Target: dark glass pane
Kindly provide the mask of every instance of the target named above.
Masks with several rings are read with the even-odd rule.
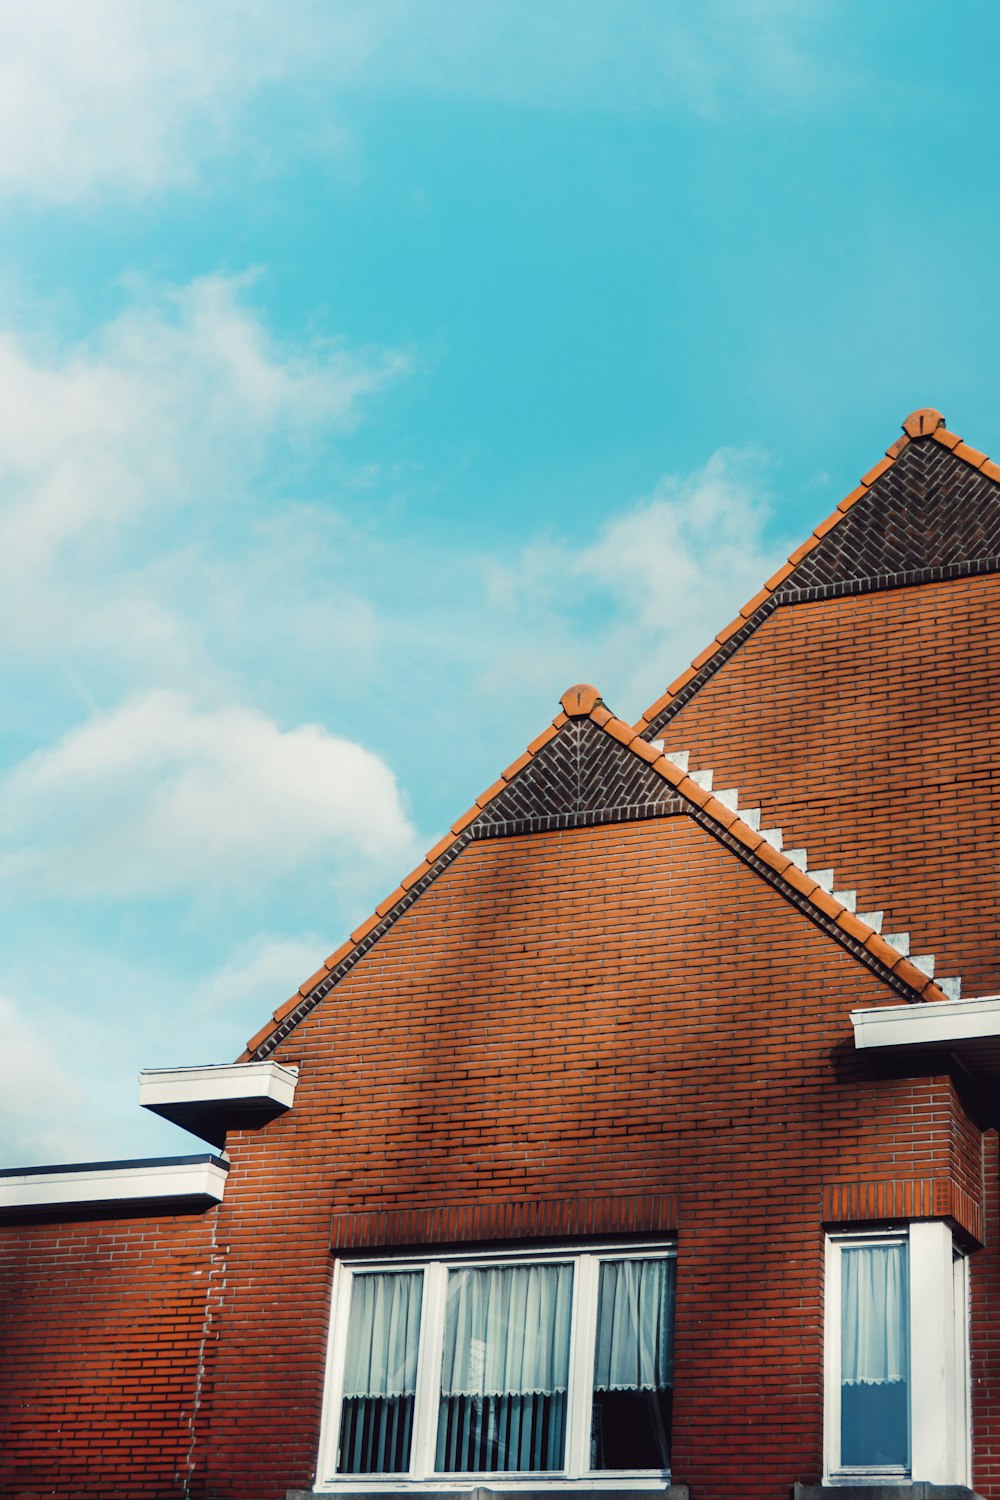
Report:
[[[906,1468],[908,1462],[908,1405],[907,1384],[904,1380],[879,1384],[844,1384],[841,1393],[841,1463],[845,1466],[867,1466],[898,1465]]]
[[[667,1469],[670,1463],[669,1437],[671,1428],[672,1389],[659,1390],[623,1390],[594,1392],[590,1465],[594,1469]]]
[[[537,1393],[519,1394],[441,1396],[436,1467],[439,1472],[515,1472],[561,1470],[563,1466],[566,1400],[564,1391],[549,1395]]]
[[[393,1397],[347,1397],[343,1402],[338,1463],[338,1472],[350,1474],[403,1473],[408,1471],[414,1400],[412,1394]]]

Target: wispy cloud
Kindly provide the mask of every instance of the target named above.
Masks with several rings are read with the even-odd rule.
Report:
[[[137,548],[148,561],[162,554],[151,542],[152,526],[176,526],[186,514],[188,536],[204,533],[235,506],[246,509],[249,492],[273,458],[274,448],[330,438],[356,424],[369,398],[406,369],[406,358],[395,351],[353,351],[341,342],[320,339],[291,350],[273,341],[244,301],[245,279],[204,278],[178,290],[137,289],[128,309],[84,344],[43,354],[10,333],[0,335],[0,639],[22,657],[92,642],[125,654],[138,650],[183,653],[188,647],[184,622],[163,612],[147,582],[132,570]]]
[[[664,475],[651,494],[616,512],[589,543],[577,548],[558,543],[532,544],[510,560],[483,562],[488,594],[504,627],[497,635],[505,641],[490,670],[510,680],[569,684],[574,674],[596,681],[619,711],[633,717],[703,647],[773,570],[795,541],[774,533],[768,462],[762,453],[720,450],[700,469],[688,475]]]
[[[710,0],[693,9],[640,0],[626,7],[604,0],[581,6],[570,0],[479,0],[343,0],[335,6],[307,0],[291,8],[269,0],[129,4],[127,0],[36,0],[30,5],[6,5],[0,15],[0,191],[71,204],[113,190],[140,195],[193,182],[239,140],[245,167],[265,161],[275,145],[261,128],[268,101],[284,91],[299,113],[298,146],[311,139],[327,152],[343,140],[351,90],[461,96],[545,109],[675,110],[713,117],[750,106],[768,111],[815,106],[845,84],[836,75],[828,5],[799,5],[790,0]]]

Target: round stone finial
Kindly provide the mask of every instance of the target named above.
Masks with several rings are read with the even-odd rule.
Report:
[[[936,430],[946,425],[944,416],[938,411],[932,408],[922,408],[914,411],[907,417],[902,425],[904,431],[910,438],[917,438],[930,435]]]
[[[594,686],[587,684],[577,684],[567,689],[560,699],[561,706],[568,717],[581,717],[589,715],[591,711],[601,700],[600,694]]]

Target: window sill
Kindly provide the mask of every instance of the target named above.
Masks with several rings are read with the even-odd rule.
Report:
[[[433,1489],[411,1483],[353,1490],[336,1489],[311,1491],[291,1490],[286,1492],[286,1500],[330,1500],[331,1495],[340,1500],[400,1500],[403,1495],[410,1494],[422,1500],[691,1500],[687,1485],[634,1486],[626,1488],[615,1488],[598,1482],[578,1485],[565,1484],[548,1487],[513,1487],[499,1482],[495,1484],[479,1484],[465,1488]],[[972,1496],[972,1491],[962,1491],[961,1500]],[[950,1492],[939,1500],[953,1500]],[[873,1500],[869,1493],[865,1500]]]
[[[849,1482],[845,1484],[838,1481],[826,1484],[794,1484],[791,1500],[983,1500],[979,1494],[967,1486],[913,1481],[904,1479],[896,1482],[874,1481],[867,1483]]]

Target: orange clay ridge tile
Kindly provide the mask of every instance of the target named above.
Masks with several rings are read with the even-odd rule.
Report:
[[[692,664],[671,683],[664,694],[649,707],[634,726],[639,733],[646,731],[683,688],[714,658],[721,648],[755,613],[789,577],[797,565],[829,533],[836,527],[851,508],[891,466],[914,438],[930,437],[991,479],[1000,480],[1000,466],[947,429],[943,415],[933,408],[922,408],[911,413],[902,424],[903,436],[890,445],[882,459],[862,477],[859,484],[789,557],[788,561],[768,580],[763,587],[693,660]]]
[[[346,961],[358,956],[363,941],[381,927],[384,932],[400,913],[395,909],[407,896],[408,888],[429,875],[440,857],[455,846],[462,833],[571,719],[588,719],[644,761],[690,805],[780,877],[829,922],[861,944],[885,972],[901,970],[912,999],[947,1002],[944,992],[929,978],[904,960],[900,953],[780,851],[773,848],[735,812],[701,786],[628,723],[609,712],[595,687],[579,683],[566,691],[561,700],[562,710],[552,724],[452,826],[450,832],[434,845],[424,860],[375,910],[297,991],[273,1012],[273,1016],[248,1042],[240,1061],[247,1060],[299,1006]]]

